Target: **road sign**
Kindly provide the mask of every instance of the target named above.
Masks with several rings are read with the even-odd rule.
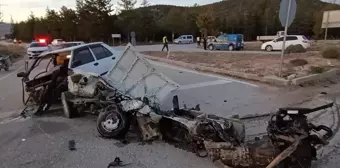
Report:
[[[297,5],[296,7],[296,0],[281,0],[280,7],[280,13],[279,17],[282,25],[283,26],[285,27],[284,36],[281,52],[281,57],[279,71],[279,76],[282,77],[282,73],[283,61],[284,54],[286,47],[286,40],[288,28],[292,23],[295,17]]]
[[[112,38],[121,38],[121,34],[112,34]]]
[[[281,0],[280,6],[279,17],[281,24],[284,28],[286,26],[286,22],[288,22],[288,28],[291,25],[295,18],[296,12],[297,7],[296,0]]]

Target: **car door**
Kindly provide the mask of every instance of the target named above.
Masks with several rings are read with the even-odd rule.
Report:
[[[86,46],[76,49],[72,52],[72,56],[69,67],[74,70],[77,71],[91,72],[93,73],[100,74],[100,70],[96,67],[100,65],[99,64],[95,59],[93,55],[88,46]]]
[[[282,48],[283,41],[283,37],[279,37],[281,38],[277,38],[275,41],[274,40],[272,44],[273,50],[281,50]]]
[[[187,36],[187,43],[191,43],[193,40],[193,36]]]
[[[116,57],[113,52],[109,49],[110,47],[106,45],[102,44],[93,44],[95,45],[90,45],[89,47],[91,50],[96,59],[99,64],[99,66],[97,67],[100,72],[100,75],[103,75],[107,73],[111,68],[116,61]]]
[[[182,36],[181,41],[183,43],[187,43],[186,40],[187,42],[187,37],[186,36]]]
[[[299,39],[295,36],[287,36],[286,39],[286,43],[285,48],[289,47],[291,45],[296,45],[298,40]]]

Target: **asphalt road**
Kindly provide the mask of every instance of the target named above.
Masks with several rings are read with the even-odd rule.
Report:
[[[119,156],[124,161],[132,163],[130,167],[161,168],[193,167],[200,168],[213,167],[211,160],[207,158],[203,159],[198,157],[193,154],[177,148],[163,142],[155,142],[149,145],[141,145],[135,138],[131,138],[131,143],[123,147],[118,141],[103,139],[98,136],[95,126],[96,117],[92,116],[70,120],[62,117],[62,111],[60,111],[37,118],[16,118],[23,108],[21,101],[21,85],[20,80],[16,77],[16,73],[22,71],[24,61],[19,61],[11,68],[10,72],[0,72],[0,141],[1,145],[0,150],[0,159],[1,167],[9,167],[13,168],[20,167],[30,168],[49,167],[90,167],[106,167],[108,163],[113,161],[114,157]],[[245,107],[246,104],[256,104],[260,93],[265,99],[267,96],[261,92],[261,86],[228,78],[207,74],[200,73],[161,63],[151,62],[155,68],[163,73],[173,80],[181,85],[181,88],[173,94],[179,95],[181,105],[185,104],[189,107],[197,104],[201,104],[201,109],[209,113],[226,116],[243,111],[252,113],[251,108],[256,109],[256,107]],[[67,147],[69,140],[76,140],[77,151],[69,151]],[[34,74],[44,69],[44,66],[39,66]],[[171,107],[171,96],[165,103]]]
[[[216,50],[212,51],[208,50],[204,50],[203,48],[198,48],[197,49],[196,44],[169,44],[169,49],[170,53],[172,51],[193,52],[227,52],[239,54],[280,54],[280,52],[272,52],[262,51],[261,52],[260,47],[258,51],[249,51],[245,50],[239,51],[234,51]],[[156,45],[144,45],[136,46],[136,49],[139,51],[161,51],[163,46],[164,45],[158,44]],[[124,48],[124,46],[120,46],[118,47],[114,47],[120,49]]]

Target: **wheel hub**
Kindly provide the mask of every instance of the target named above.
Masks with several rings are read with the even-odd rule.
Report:
[[[117,116],[115,116],[112,114],[111,114],[107,116],[106,120],[102,122],[102,124],[103,128],[107,131],[112,131],[118,128],[120,121]]]

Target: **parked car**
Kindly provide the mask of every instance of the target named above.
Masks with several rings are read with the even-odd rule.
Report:
[[[257,36],[257,41],[260,41],[264,43],[265,42],[270,41],[276,38],[284,36],[284,33],[286,32],[282,31],[278,31],[276,35],[274,36],[275,35],[269,36]]]
[[[55,39],[50,43],[53,45],[57,45],[61,43],[63,43],[65,42],[61,39]]]
[[[291,45],[296,45],[300,44],[301,45],[306,49],[310,47],[310,42],[305,36],[301,35],[288,35],[286,38],[286,43],[285,48],[289,47]],[[271,51],[276,50],[282,50],[282,48],[284,37],[280,37],[271,41],[263,43],[261,47],[261,50]]]
[[[231,51],[236,50],[240,50],[244,48],[243,34],[220,34],[222,35],[218,36],[215,42],[211,42],[207,45],[209,50],[227,50]]]
[[[181,35],[181,36],[175,39],[174,42],[176,44],[190,44],[194,42],[194,39],[192,35]]]
[[[27,54],[29,59],[39,56],[40,54],[46,51],[49,51],[50,48],[48,47],[47,43],[37,42],[33,41],[35,42],[31,42],[27,48]]]
[[[214,36],[207,36],[207,41],[208,43],[212,42],[216,42],[217,40],[215,39],[218,39]]]

